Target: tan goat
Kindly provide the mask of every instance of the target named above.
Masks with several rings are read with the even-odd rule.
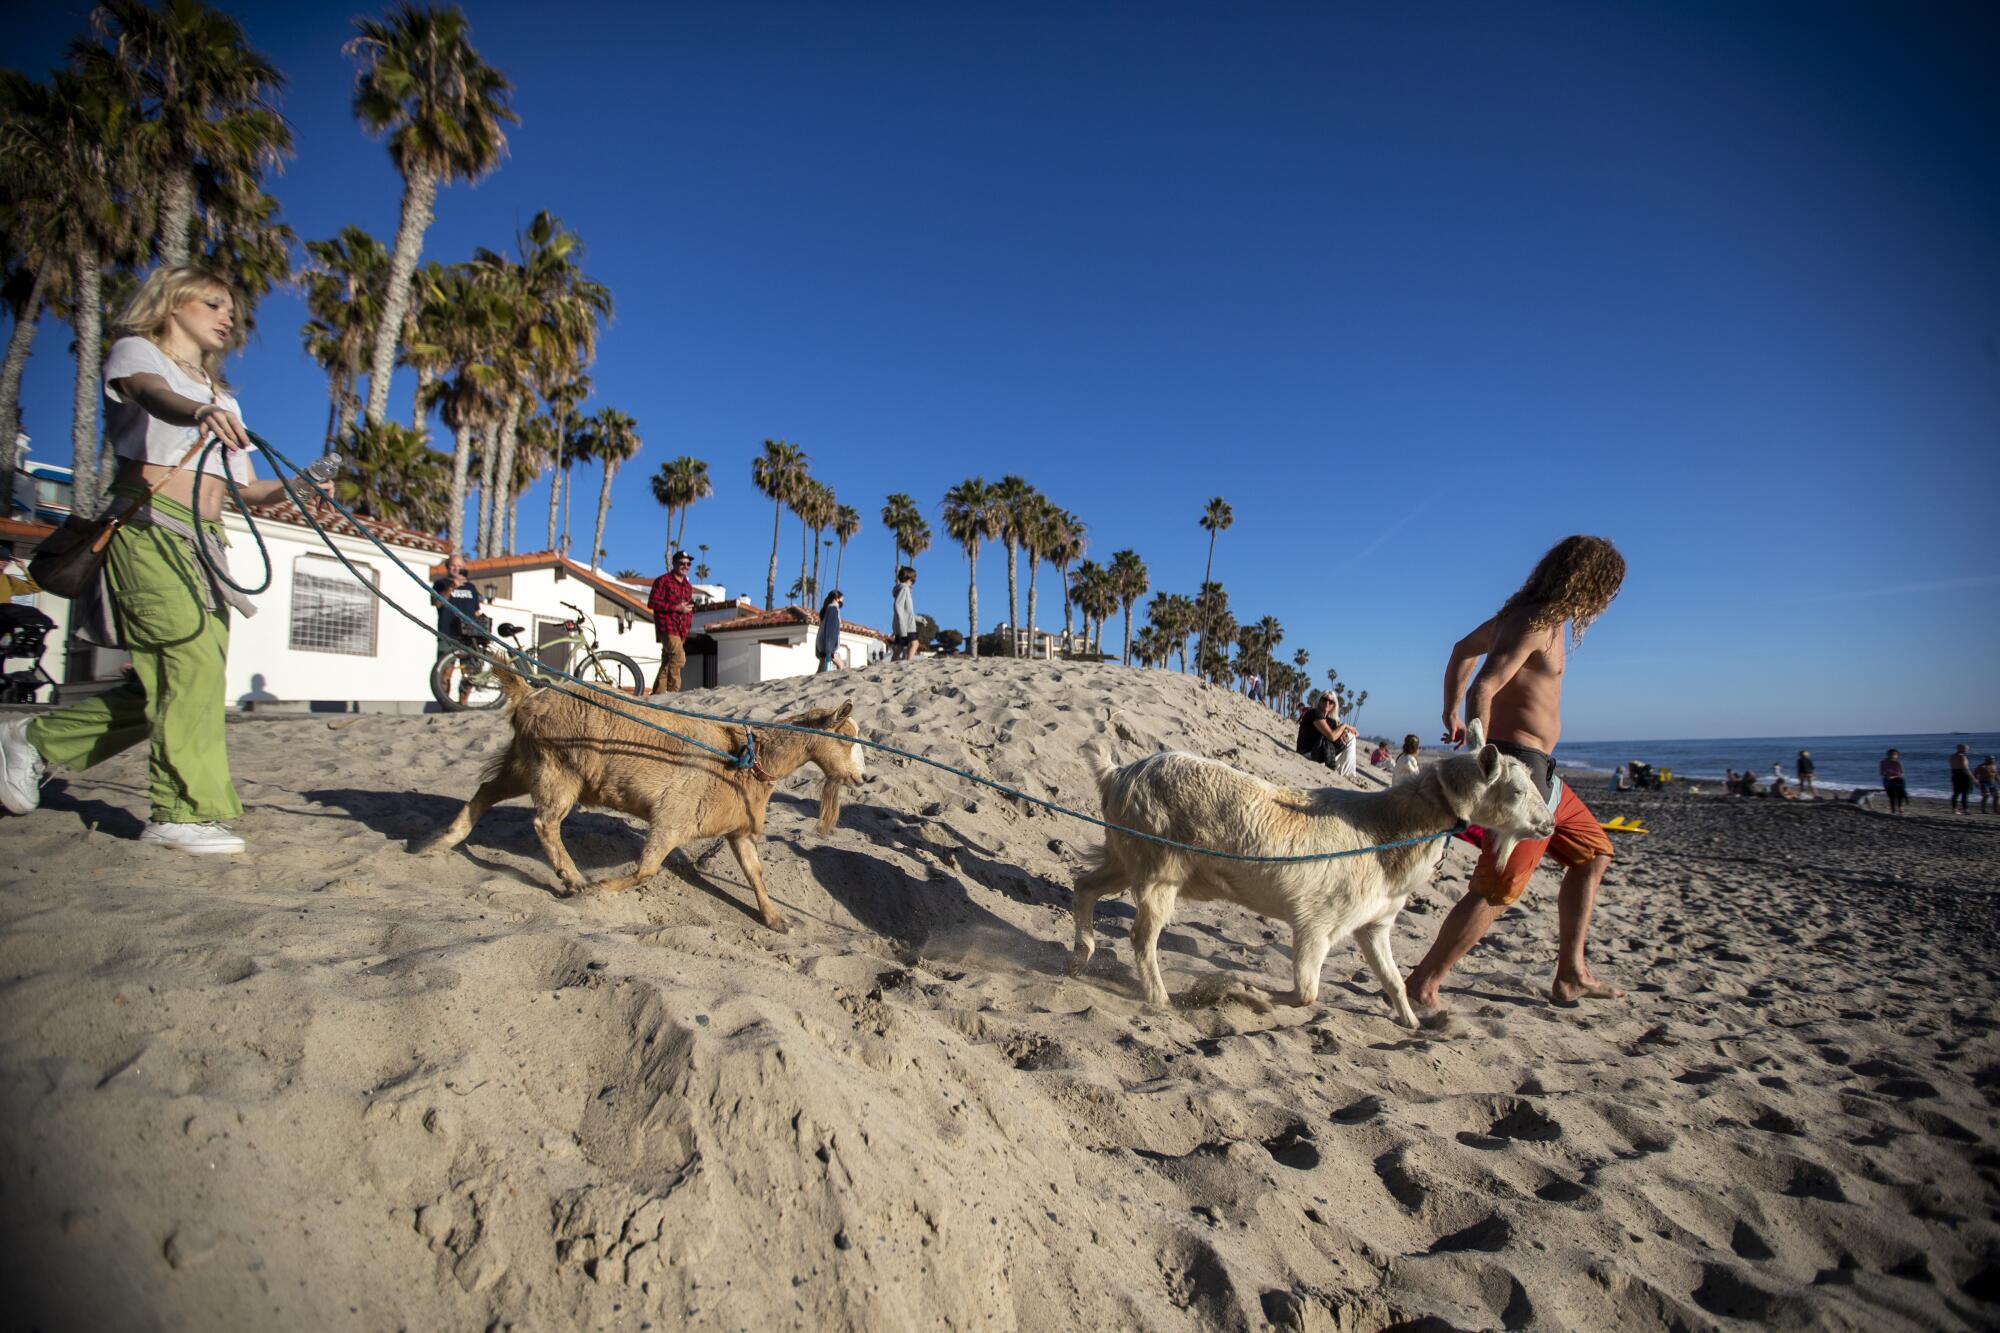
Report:
[[[1083,749],[1099,783],[1104,819],[1112,823],[1199,847],[1253,856],[1289,856],[1351,851],[1433,834],[1465,822],[1480,823],[1503,854],[1521,839],[1550,836],[1550,812],[1521,762],[1482,742],[1475,740],[1475,753],[1444,759],[1408,782],[1376,792],[1278,786],[1192,753],[1167,751],[1114,768],[1100,738]],[[1098,898],[1130,890],[1137,910],[1131,934],[1136,969],[1148,1002],[1164,1006],[1169,1000],[1157,959],[1157,940],[1178,898],[1230,900],[1291,927],[1295,986],[1281,1000],[1308,1007],[1318,1000],[1321,967],[1333,943],[1352,934],[1399,1022],[1418,1027],[1390,949],[1390,930],[1409,893],[1429,880],[1445,850],[1442,839],[1342,858],[1300,862],[1230,860],[1185,852],[1114,830],[1073,889],[1074,942],[1069,971],[1079,973],[1094,951],[1092,916]]]
[[[613,699],[594,703],[556,688],[534,689],[512,672],[502,671],[499,680],[507,695],[514,735],[506,751],[490,764],[481,787],[450,824],[411,850],[435,854],[459,845],[491,805],[526,794],[535,805],[534,830],[567,895],[591,888],[605,893],[627,890],[651,880],[675,847],[703,837],[725,837],[753,889],[763,923],[775,931],[787,926],[768,894],[756,845],[763,833],[767,805],[775,785],[807,763],[817,764],[825,779],[820,795],[819,828],[830,832],[838,818],[840,786],[865,781],[862,746],[823,737],[754,727],[757,766],[745,770],[632,720],[642,717],[732,754],[744,746],[744,729],[651,711]],[[650,822],[649,834],[633,873],[586,883],[559,836],[562,820],[579,804],[603,806]],[[786,724],[859,736],[848,704],[782,719]],[[614,714],[598,703],[629,711]]]

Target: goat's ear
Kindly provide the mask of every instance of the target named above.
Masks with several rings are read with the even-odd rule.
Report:
[[[833,716],[833,722],[836,724],[848,718],[853,712],[853,702],[849,700],[843,703]]]
[[[1475,752],[1483,748],[1486,744],[1485,722],[1478,718],[1473,718],[1467,727],[1466,742],[1467,750]]]
[[[1487,782],[1493,781],[1498,773],[1502,756],[1494,745],[1486,744],[1479,750],[1477,755],[1482,775]]]

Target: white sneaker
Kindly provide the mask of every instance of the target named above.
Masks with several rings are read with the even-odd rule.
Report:
[[[48,768],[25,734],[29,719],[18,718],[0,724],[0,802],[9,812],[19,815],[30,813],[39,806],[41,783]]]
[[[215,823],[170,823],[148,822],[138,841],[168,846],[192,854],[234,854],[243,852],[247,846],[243,838]]]

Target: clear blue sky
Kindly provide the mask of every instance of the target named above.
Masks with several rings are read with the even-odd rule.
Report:
[[[963,627],[966,563],[943,539],[936,503],[961,478],[1019,472],[1090,524],[1092,556],[1138,549],[1157,588],[1193,592],[1202,572],[1202,502],[1221,493],[1237,514],[1215,557],[1239,617],[1278,616],[1286,641],[1370,694],[1364,728],[1434,735],[1445,650],[1503,600],[1550,542],[1574,530],[1611,536],[1631,564],[1624,593],[1573,659],[1566,712],[1570,739],[1932,731],[1999,728],[2000,288],[2000,21],[1990,4],[1603,4],[535,5],[472,3],[475,43],[519,88],[510,158],[481,186],[445,190],[425,253],[447,262],[503,246],[542,207],[579,232],[618,305],[595,368],[597,399],[636,416],[646,445],[614,486],[608,565],[658,569],[664,537],[645,478],[677,453],[706,458],[718,490],[688,526],[730,588],[762,597],[772,513],[748,479],[761,440],[786,438],[867,522],[846,556],[850,614],[886,623],[891,553],[877,516],[888,491],[917,496],[940,536],[921,564],[920,609]],[[253,41],[286,71],[299,155],[271,187],[303,238],[353,223],[393,236],[400,179],[350,116],[349,7],[233,4]],[[253,427],[311,450],[325,423],[325,382],[298,347],[299,304],[281,294],[260,309],[258,335],[232,370]],[[37,457],[68,461],[68,336],[51,325],[39,336],[23,402]],[[65,0],[10,17],[9,62],[42,73],[90,8]],[[994,546],[980,556],[982,622],[1002,617],[1005,563]],[[545,491],[523,506],[524,545],[542,545]],[[597,479],[583,475],[576,510],[587,541]],[[780,570],[796,569],[798,533],[788,525]]]

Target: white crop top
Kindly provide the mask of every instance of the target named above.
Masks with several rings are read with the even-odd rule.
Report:
[[[196,446],[201,434],[194,426],[176,426],[152,416],[141,406],[120,394],[114,382],[136,374],[157,374],[171,390],[198,403],[214,402],[241,418],[240,405],[226,390],[217,394],[205,380],[195,378],[149,339],[130,335],[114,342],[103,371],[107,439],[117,456],[163,466],[178,465],[191,446]],[[221,463],[226,457],[229,473],[240,483],[253,479],[248,450],[230,451],[219,446],[209,457],[204,473],[221,476]],[[190,469],[196,460],[188,458]]]

